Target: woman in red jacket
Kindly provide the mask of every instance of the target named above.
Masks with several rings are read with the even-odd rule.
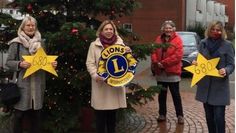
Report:
[[[166,48],[158,48],[154,50],[151,56],[152,64],[156,76],[157,84],[159,84],[163,86],[163,88],[160,93],[158,97],[159,107],[159,116],[157,120],[160,122],[166,120],[167,106],[166,108],[167,92],[168,87],[171,93],[175,108],[178,121],[179,124],[183,124],[184,122],[182,105],[181,98],[179,90],[179,82],[181,79],[180,74],[181,76],[181,61],[183,54],[183,46],[181,38],[177,35],[175,31],[176,29],[175,24],[171,21],[165,21],[162,25],[161,29],[162,33],[161,35],[157,37],[155,42],[159,45],[164,44],[168,44],[170,45]]]

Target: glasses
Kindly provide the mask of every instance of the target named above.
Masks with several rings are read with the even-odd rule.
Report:
[[[165,23],[172,23],[174,22],[170,20],[166,20]]]

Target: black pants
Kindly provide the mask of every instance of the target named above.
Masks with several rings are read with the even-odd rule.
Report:
[[[96,122],[96,127],[97,133],[115,133],[116,123],[116,111],[118,110],[95,110]]]
[[[159,115],[163,115],[166,116],[167,110],[166,102],[167,100],[167,93],[168,87],[171,93],[175,108],[177,118],[179,116],[183,116],[183,111],[181,98],[179,90],[179,82],[158,82],[158,84],[162,85],[164,89],[162,89],[158,97],[159,107]]]
[[[27,118],[27,121],[28,119],[30,125],[29,125],[30,127],[28,132],[31,133],[41,133],[41,110],[28,110],[26,111],[14,110],[13,127],[13,133],[23,133],[23,119]]]
[[[203,103],[206,117],[206,119],[209,133],[225,133],[225,106],[223,105],[221,106],[211,105],[207,103]]]

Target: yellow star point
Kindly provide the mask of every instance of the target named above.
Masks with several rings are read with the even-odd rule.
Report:
[[[52,75],[58,76],[56,72],[51,63],[56,60],[56,58],[59,56],[50,56],[46,55],[45,50],[44,52],[43,48],[39,48],[35,55],[29,56],[22,56],[24,60],[30,63],[31,63],[31,65],[26,71],[23,77],[24,78],[28,77],[29,76],[35,72],[41,69],[42,69],[48,72],[54,74]]]
[[[192,73],[193,75],[192,81],[191,83],[191,87],[193,86],[198,82],[205,76],[207,75],[210,76],[223,77],[223,76],[219,74],[217,69],[216,68],[216,67],[218,63],[220,58],[216,58],[208,60],[202,55],[200,54],[198,54],[197,59],[197,65],[193,65],[183,68],[186,70]]]

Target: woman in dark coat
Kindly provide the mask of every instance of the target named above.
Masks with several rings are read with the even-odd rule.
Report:
[[[196,100],[202,102],[204,107],[206,119],[208,127],[209,133],[225,133],[225,107],[230,104],[230,93],[229,80],[229,76],[234,70],[235,65],[234,64],[234,49],[232,46],[231,42],[226,40],[227,36],[223,24],[219,21],[211,22],[205,32],[205,39],[202,40],[200,44],[199,51],[205,58],[210,59],[219,57],[220,59],[218,64],[216,68],[218,69],[219,74],[223,76],[223,78],[219,77],[206,76],[197,83],[197,87]],[[196,61],[193,61],[193,64],[197,65]]]

